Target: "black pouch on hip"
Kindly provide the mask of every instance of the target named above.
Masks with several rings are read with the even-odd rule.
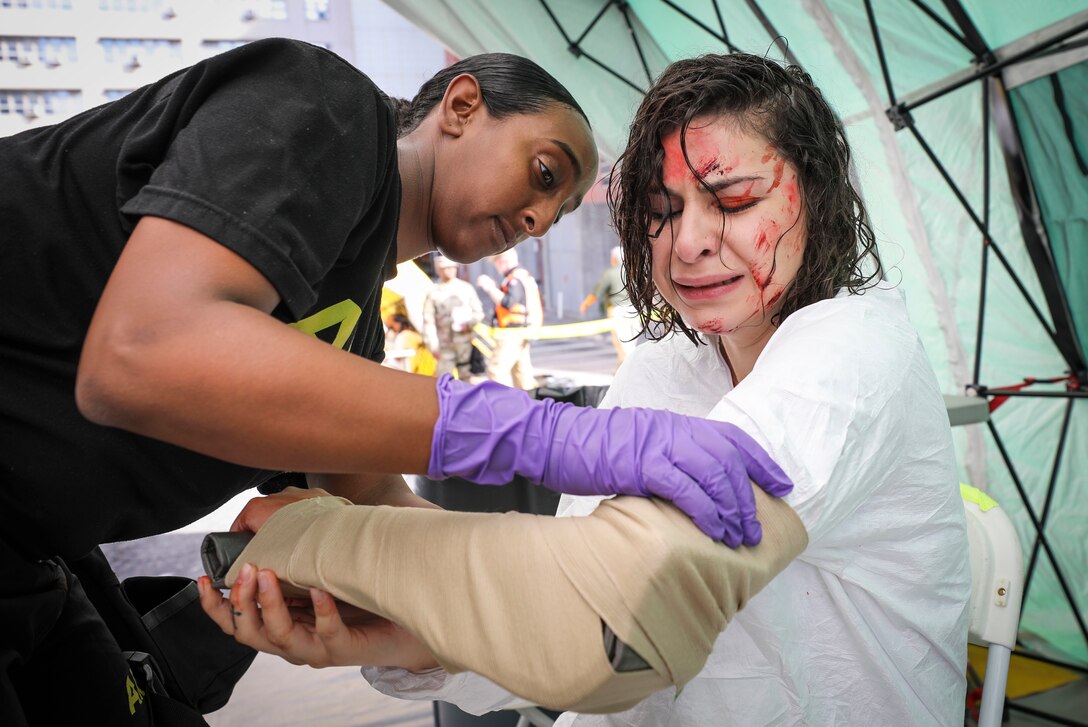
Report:
[[[101,550],[96,548],[90,555],[68,564],[77,575],[91,600],[124,651],[141,652],[150,655],[149,664],[167,696],[205,714],[217,710],[226,704],[236,684],[258,653],[223,633],[201,608],[196,581],[180,576],[148,576],[130,577],[120,584]]]

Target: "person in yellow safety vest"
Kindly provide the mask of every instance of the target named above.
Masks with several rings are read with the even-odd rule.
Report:
[[[530,329],[540,327],[543,322],[543,310],[537,283],[525,269],[519,266],[518,256],[514,249],[510,249],[490,258],[500,274],[504,276],[501,287],[489,276],[480,275],[476,283],[491,299],[495,305],[495,325],[501,330],[487,365],[487,374],[490,379],[503,384],[527,390],[537,387],[530,355],[530,341],[526,333]]]

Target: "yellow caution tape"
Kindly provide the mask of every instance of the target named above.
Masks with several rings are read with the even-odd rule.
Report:
[[[515,337],[533,340],[558,339],[595,335],[608,332],[614,329],[615,325],[613,319],[601,319],[567,324],[561,324],[531,328],[513,328],[507,329],[492,327],[479,322],[473,329],[474,334],[492,347],[497,339],[505,337]]]

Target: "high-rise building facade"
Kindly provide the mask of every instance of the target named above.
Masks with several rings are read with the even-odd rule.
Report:
[[[278,36],[297,38],[327,47],[355,63],[355,29],[352,0],[0,0],[0,136],[61,120],[89,108],[120,97],[171,72],[218,53],[259,38]]]

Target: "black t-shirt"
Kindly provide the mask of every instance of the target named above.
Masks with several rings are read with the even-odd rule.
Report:
[[[194,228],[244,257],[276,287],[283,301],[272,315],[358,354],[381,361],[384,338],[379,314],[382,283],[395,273],[395,240],[400,197],[394,114],[387,98],[359,71],[327,50],[299,42],[276,39],[255,42],[208,60],[59,124],[0,139],[0,524],[4,538],[30,556],[80,555],[97,544],[171,530],[206,514],[237,493],[266,479],[269,473],[229,464],[157,441],[87,422],[76,410],[73,385],[82,343],[98,298],[136,221],[145,214],[167,218]],[[252,350],[251,357],[276,355],[270,350]]]

